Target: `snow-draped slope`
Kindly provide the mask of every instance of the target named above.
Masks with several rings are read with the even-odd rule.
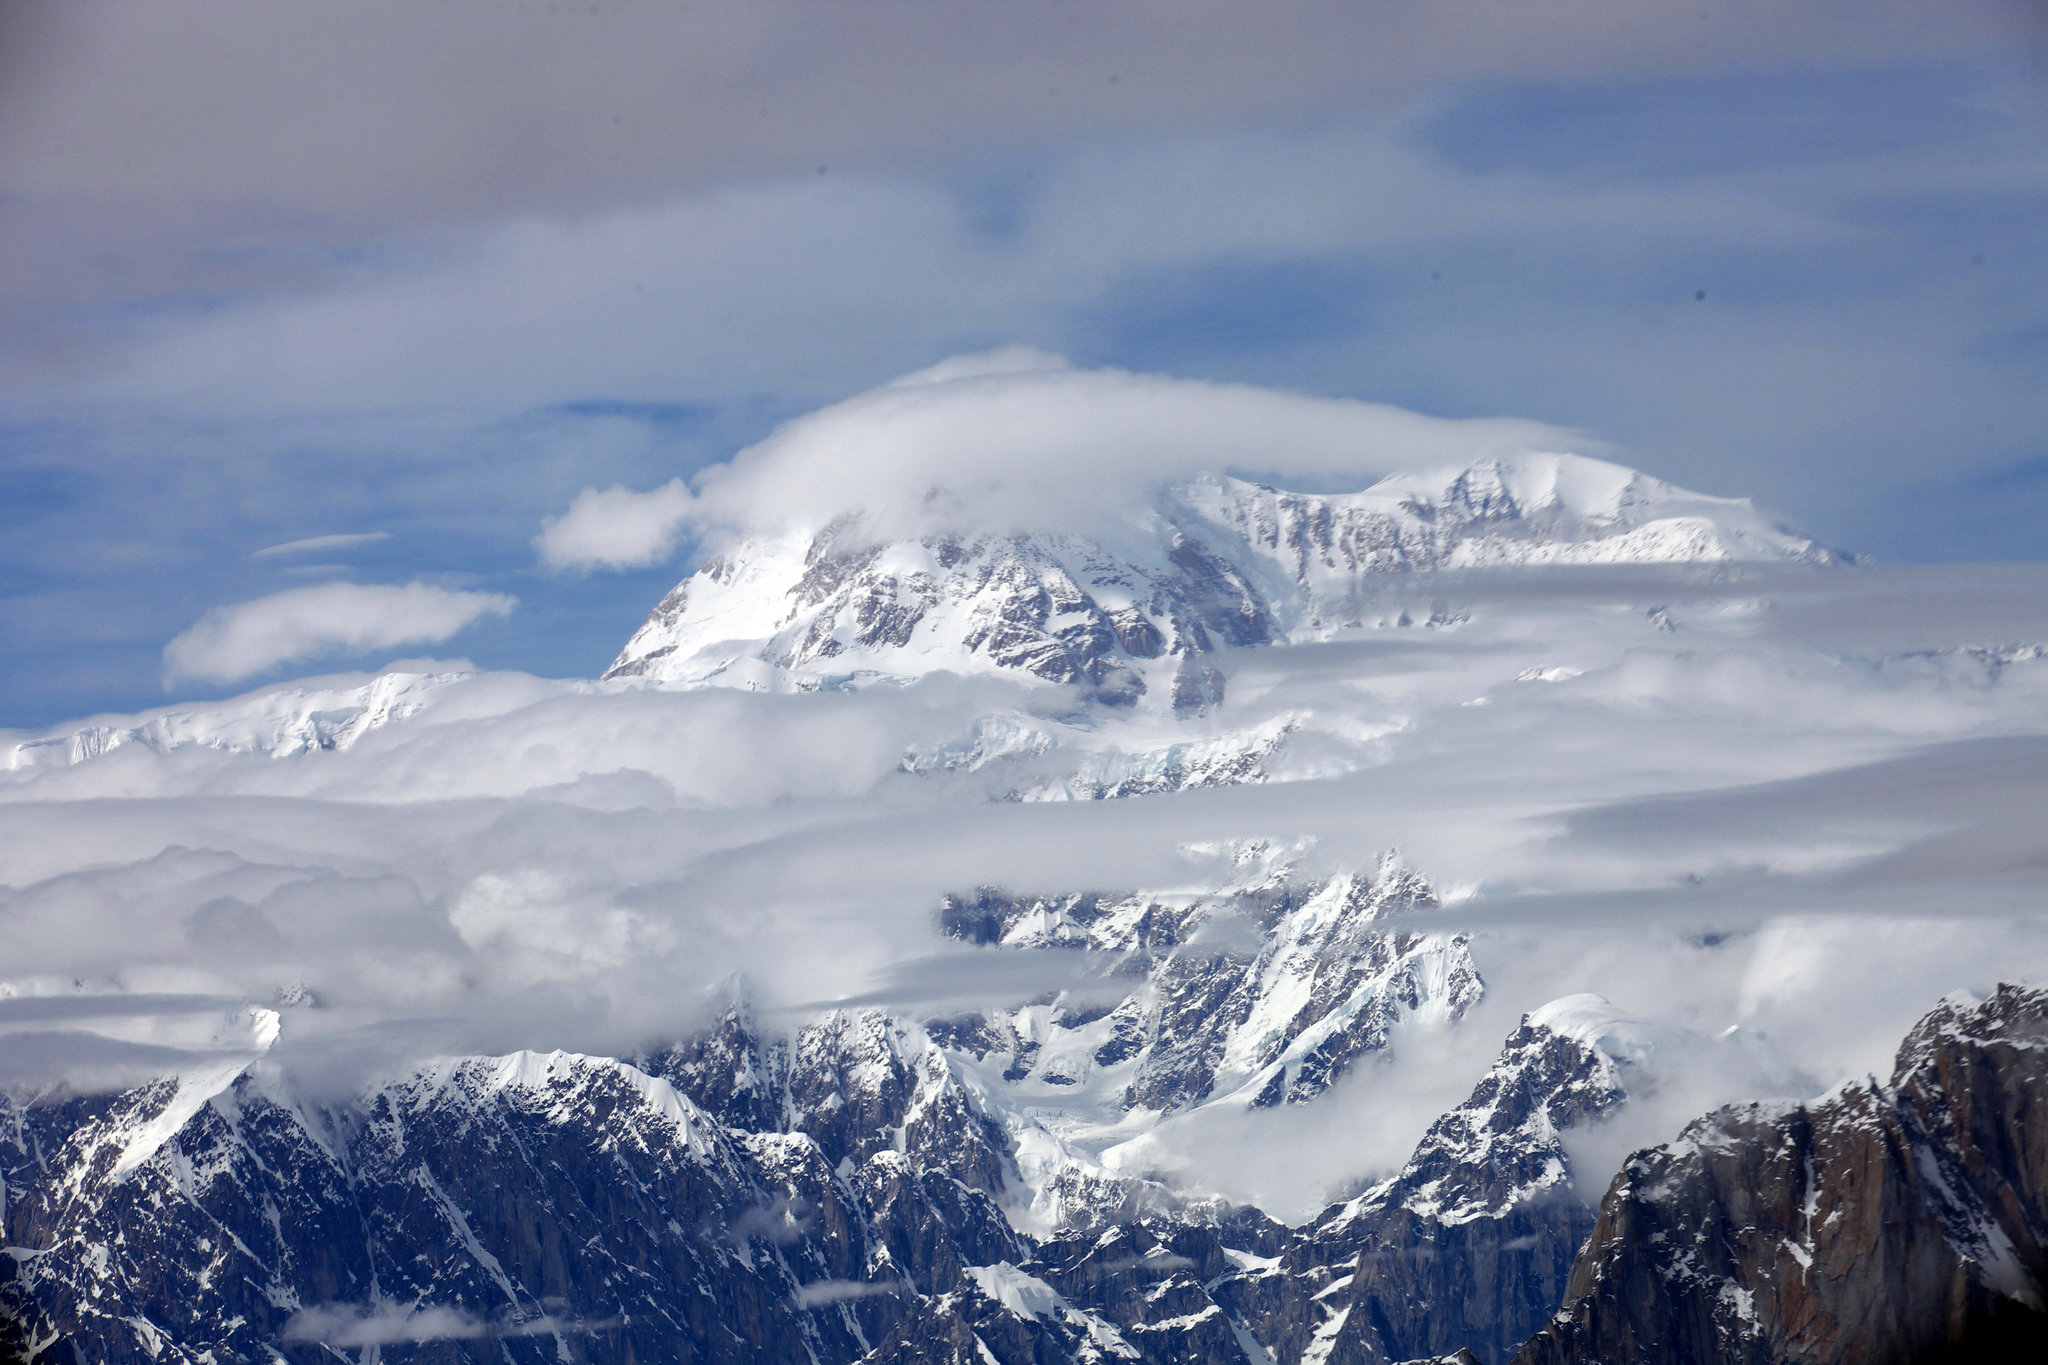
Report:
[[[25,735],[0,732],[0,770],[76,763],[130,745],[161,753],[194,747],[286,757],[310,751],[348,749],[370,731],[418,714],[436,702],[448,685],[474,676],[466,670],[415,672],[394,668],[367,679],[357,676],[305,679],[262,689],[227,701],[170,706],[131,716],[105,716]]]

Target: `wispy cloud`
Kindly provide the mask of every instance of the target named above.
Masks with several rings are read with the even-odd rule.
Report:
[[[808,1308],[880,1295],[904,1295],[914,1293],[914,1288],[906,1281],[865,1282],[845,1280],[824,1280],[798,1286],[794,1298],[799,1307]]]
[[[373,1305],[324,1305],[300,1310],[289,1319],[281,1333],[285,1341],[317,1343],[340,1347],[368,1347],[404,1343],[580,1334],[605,1330],[611,1322],[580,1322],[544,1316],[519,1321],[486,1319],[466,1310],[442,1305],[377,1304]]]
[[[271,558],[303,553],[327,551],[374,543],[390,539],[390,532],[375,532],[330,534],[304,538],[271,545],[252,552],[251,558]]]

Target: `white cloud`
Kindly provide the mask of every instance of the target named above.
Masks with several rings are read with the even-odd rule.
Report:
[[[1362,488],[1391,471],[1538,450],[1586,449],[1589,438],[1547,424],[1514,419],[1441,420],[1382,404],[1107,369],[1083,370],[1006,349],[983,359],[960,358],[794,420],[726,464],[706,470],[697,480],[699,523],[741,530],[816,529],[849,509],[866,510],[878,530],[1087,530],[1146,507],[1158,485],[1196,473],[1238,468],[1313,479],[1352,479]]]
[[[652,565],[669,557],[694,507],[693,495],[680,477],[642,494],[617,486],[606,489],[588,488],[580,492],[563,515],[544,519],[542,532],[533,539],[545,563],[554,568],[628,568]]]
[[[1146,508],[1159,485],[1196,473],[1232,469],[1368,485],[1388,472],[1530,451],[1599,448],[1585,434],[1520,419],[1439,419],[1380,404],[1108,369],[1084,370],[1030,347],[1015,347],[946,361],[787,423],[756,445],[698,475],[694,494],[679,479],[649,492],[587,489],[535,539],[546,562],[557,567],[638,566],[667,557],[684,528],[741,534],[815,530],[849,511],[862,511],[875,533],[1049,529],[1107,534]]]
[[[517,603],[506,595],[448,590],[417,582],[402,585],[327,584],[284,592],[212,610],[165,646],[166,679],[230,682],[260,674],[278,665],[333,653],[366,651],[445,640],[486,614],[507,615]]]
[[[390,532],[375,532],[328,534],[289,541],[264,547],[251,553],[250,558],[270,558],[302,553],[338,549],[379,542],[390,538]]]
[[[800,1285],[793,1297],[800,1308],[809,1308],[884,1294],[906,1295],[915,1291],[905,1282],[865,1282],[831,1279]]]
[[[284,1341],[317,1343],[337,1347],[372,1347],[389,1344],[489,1338],[496,1339],[595,1331],[612,1324],[568,1321],[544,1316],[520,1322],[488,1322],[464,1310],[442,1305],[407,1306],[389,1303],[363,1306],[341,1304],[316,1306],[298,1311],[287,1321],[282,1334]]]
[[[398,1305],[382,1305],[372,1308],[336,1305],[303,1309],[292,1316],[283,1330],[283,1340],[315,1342],[344,1348],[482,1337],[487,1325],[470,1314],[444,1306],[409,1308]]]

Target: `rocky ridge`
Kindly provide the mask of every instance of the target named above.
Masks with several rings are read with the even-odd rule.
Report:
[[[765,1033],[737,1000],[712,1030],[634,1063],[562,1053],[452,1059],[340,1103],[307,1104],[261,1066],[167,1079],[107,1098],[50,1094],[9,1103],[0,1147],[9,1249],[0,1295],[21,1349],[45,1361],[324,1360],[354,1349],[387,1361],[762,1359],[823,1361],[1394,1360],[1462,1324],[1396,1324],[1391,1309],[1456,1271],[1516,1287],[1506,1322],[1550,1311],[1544,1276],[1504,1276],[1531,1236],[1569,1245],[1579,1234],[1558,1193],[1556,1132],[1621,1101],[1616,1064],[1537,1018],[1527,1022],[1469,1103],[1441,1122],[1397,1177],[1297,1231],[1254,1211],[1171,1194],[1031,1237],[1004,1216],[1020,1196],[1017,1145],[967,1067],[917,1028],[872,1011],[834,1012],[784,1037]]]
[[[632,1062],[562,1053],[450,1059],[340,1102],[308,1103],[260,1063],[167,1078],[107,1097],[53,1093],[9,1100],[0,1133],[8,1253],[0,1277],[13,1350],[43,1361],[772,1359],[829,1362],[1343,1362],[1504,1360],[1527,1335],[1516,1361],[1919,1361],[2048,1341],[2044,1306],[2048,993],[2005,987],[1987,1001],[1947,1000],[1908,1035],[1890,1081],[1850,1084],[1815,1102],[1734,1106],[1631,1158],[1595,1214],[1575,1189],[1568,1134],[1607,1121],[1656,1079],[1658,1035],[1594,997],[1569,997],[1528,1015],[1466,1101],[1435,1122],[1399,1172],[1300,1227],[1158,1186],[1121,1206],[1032,1234],[1017,1229],[1021,1146],[974,1058],[877,1011],[834,1011],[786,1035],[764,1030],[737,998],[713,1029]]]
[[[1926,1016],[1903,1041],[1891,1077],[1848,1084],[1812,1104],[1752,1104],[1722,1110],[1694,1122],[1675,1142],[1631,1157],[1603,1199],[1590,1242],[1571,1273],[1562,1310],[1515,1357],[1516,1365],[1576,1362],[1866,1362],[1887,1365],[1936,1360],[2033,1358],[2048,1348],[2048,992],[2003,985],[1986,1001],[1952,997]]]

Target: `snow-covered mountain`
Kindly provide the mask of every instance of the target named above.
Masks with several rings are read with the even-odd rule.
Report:
[[[1383,591],[1391,575],[1528,565],[1836,562],[1838,556],[1763,516],[1746,500],[1701,496],[1621,466],[1576,455],[1548,453],[1394,477],[1352,494],[1305,494],[1217,475],[1176,483],[1125,517],[1126,533],[1115,539],[1054,534],[929,535],[913,540],[879,541],[853,513],[817,531],[744,540],[708,562],[663,599],[604,676],[777,690],[929,673],[1008,671],[1083,687],[1109,703],[1161,697],[1183,713],[1215,702],[1223,677],[1204,657],[1221,648],[1314,638],[1352,626],[1407,624],[1412,618]]]
[[[1223,476],[1180,481],[1089,533],[873,536],[862,518],[737,542],[670,594],[602,681],[401,668],[3,737],[1,921],[30,966],[0,974],[0,1034],[17,1054],[0,1089],[0,1350],[54,1363],[794,1361],[804,1365],[1351,1365],[1591,1358],[1800,1360],[1802,1254],[1840,1271],[1835,1319],[1894,1289],[1994,1319],[2039,1305],[2039,1162],[2001,1117],[2039,1107],[2038,996],[1945,1005],[1916,1035],[1894,1081],[1822,1100],[1745,1025],[1810,971],[1853,975],[1857,944],[1774,938],[1719,887],[1793,843],[1800,881],[1869,856],[1784,829],[1794,799],[1745,824],[1715,806],[1936,736],[2022,746],[2048,711],[2039,647],[1821,651],[1771,636],[1776,609],[1740,574],[1622,575],[1604,598],[1514,572],[1547,565],[1830,566],[1841,558],[1754,512],[1591,459],[1522,455],[1398,477],[1355,494],[1300,494]],[[1927,1254],[1864,1284],[1856,1247],[1810,1228],[1816,1208],[1865,1236],[1862,1188],[1897,1194]],[[1702,1123],[1676,1145],[1625,1156],[1731,1095],[1796,1097]],[[1641,1008],[1676,986],[1691,1002],[1652,1023],[1584,990],[1591,979]],[[58,952],[83,927],[111,942],[98,975]],[[1659,920],[1673,886],[1739,913]],[[1650,1328],[1615,1306],[1615,1286],[1671,1304]],[[1574,938],[1568,901],[1588,889],[1607,929]],[[1962,1112],[1945,1086],[1962,1074],[1999,1105]],[[1755,575],[1809,586],[1863,574]],[[1477,579],[1517,590],[1460,600]]]
[[[1551,1318],[1594,1217],[1566,1144],[1656,1087],[1668,1035],[1591,996],[1563,999],[1527,1015],[1468,1098],[1437,1121],[1394,1175],[1291,1229],[1251,1209],[1102,1173],[1054,1220],[1020,1216],[1030,1186],[1047,1175],[1029,1083],[1006,1085],[938,1033],[873,1010],[832,1011],[787,1034],[763,1023],[739,995],[708,1030],[629,1060],[561,1053],[449,1058],[342,1098],[310,1099],[255,1060],[166,1079],[102,1098],[55,1092],[7,1101],[0,1136],[11,1258],[0,1281],[1,1342],[36,1356],[83,1342],[105,1362],[340,1359],[353,1349],[391,1360],[742,1360],[950,1362],[1391,1362],[1479,1347],[1496,1360]],[[1070,1168],[1053,1174],[1069,1195],[1089,1185]]]
[[[793,691],[946,672],[1078,685],[1114,708],[1149,699],[1176,714],[1200,713],[1221,699],[1227,680],[1209,656],[1222,649],[1323,639],[1352,628],[1456,623],[1452,617],[1414,617],[1394,590],[1416,573],[1535,565],[1841,563],[1847,558],[1770,520],[1744,499],[1706,497],[1606,461],[1571,455],[1531,455],[1385,479],[1359,494],[1300,494],[1221,475],[1180,482],[1128,517],[1128,534],[1114,540],[1055,534],[944,536],[876,543],[853,513],[812,534],[744,540],[706,563],[665,597],[603,675],[606,683]],[[178,705],[26,732],[0,732],[0,771],[71,765],[132,745],[163,753],[194,748],[285,757],[352,747],[373,730],[435,710],[444,718],[492,714],[594,684],[396,667],[373,676],[345,675],[276,684],[228,701]],[[1017,787],[1016,799],[1090,798],[1266,778],[1295,723],[1283,717],[1241,734],[1098,743],[1080,766]],[[960,769],[1058,743],[1041,726],[992,715],[968,752],[955,746],[907,755],[913,770]]]
[[[1075,954],[1077,988],[995,1010],[919,1017],[868,1009],[827,1011],[794,1026],[763,1021],[737,981],[709,1027],[624,1059],[562,1053],[448,1057],[341,1098],[309,1098],[263,1060],[281,1032],[280,1010],[243,1011],[214,1042],[213,1060],[106,1097],[51,1091],[7,1098],[0,1135],[12,1273],[0,1279],[0,1309],[30,1354],[83,1341],[105,1361],[314,1360],[375,1346],[378,1359],[766,1359],[834,1362],[1360,1361],[1373,1365],[1474,1343],[1504,1351],[1544,1322],[1593,1215],[1561,1139],[1627,1105],[1670,1038],[1593,997],[1571,997],[1529,1015],[1467,1101],[1436,1122],[1399,1172],[1296,1229],[1175,1182],[1146,1136],[1168,1116],[1306,1105],[1410,1032],[1452,1028],[1484,994],[1467,937],[1432,927],[1438,901],[1426,878],[1391,854],[1370,872],[1304,877],[1300,848],[1250,844],[1228,851],[1233,874],[1211,892],[1016,897],[985,889],[938,908],[943,934],[989,951]],[[325,1007],[295,995],[283,1017]]]

